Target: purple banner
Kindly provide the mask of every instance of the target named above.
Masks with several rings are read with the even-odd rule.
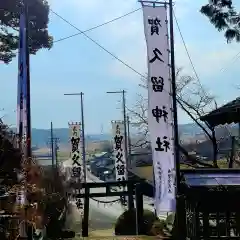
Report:
[[[27,76],[28,78],[27,69],[27,46],[26,21],[26,17],[24,12],[22,12],[20,16],[19,38],[19,61],[18,65],[19,69],[18,74],[18,89],[17,110],[17,134],[18,132],[20,138],[19,141],[21,141],[24,146],[26,146],[27,132]]]

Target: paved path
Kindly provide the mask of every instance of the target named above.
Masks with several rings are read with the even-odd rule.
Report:
[[[90,199],[89,220],[89,228],[94,230],[99,229],[109,229],[114,228],[114,224],[115,224],[117,219],[124,211],[124,210],[121,205],[117,202],[110,205],[111,204],[107,204],[99,203],[97,202],[92,199]],[[79,222],[81,219],[80,212],[77,208],[74,202],[70,202],[70,207],[72,212],[71,217],[72,218],[70,222],[68,225],[74,224],[74,222]],[[119,197],[105,197],[103,198],[99,198],[96,200],[104,201],[108,201],[106,202],[113,201],[119,199]],[[97,188],[99,189],[92,189],[92,192],[102,192],[106,189],[102,188]],[[91,174],[89,173],[88,172],[87,178],[87,182],[94,182],[91,178]],[[65,167],[69,167],[71,163],[71,162],[68,160],[63,163],[63,167],[65,164]],[[80,225],[79,228],[81,227]]]
[[[90,199],[89,222],[89,228],[94,229],[107,229],[114,228],[114,224],[115,224],[117,219],[124,211],[124,209],[119,202],[118,202],[111,204],[107,204],[99,203],[95,201],[92,199]],[[75,221],[79,221],[80,217],[80,213],[75,204],[71,202],[72,213],[73,211],[73,217]],[[145,197],[144,198],[144,209],[148,209],[149,210],[154,211],[154,209],[152,205],[153,201],[151,198]],[[103,182],[95,176],[93,175],[89,172],[87,172],[87,182]],[[98,200],[106,202],[113,201],[119,199],[119,197],[104,197],[96,199]],[[70,159],[63,163],[63,167],[66,168],[70,168],[72,163]],[[106,188],[93,188],[95,189],[91,189],[91,192],[104,192]],[[166,218],[165,214],[160,218]]]

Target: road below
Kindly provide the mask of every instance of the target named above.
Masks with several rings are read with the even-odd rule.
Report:
[[[90,210],[89,216],[90,228],[93,229],[108,229],[113,228],[115,224],[117,219],[124,211],[124,209],[118,201],[119,197],[101,197],[103,198],[90,199],[90,207],[89,212]],[[96,188],[91,190],[91,192],[102,192],[106,191],[105,188]],[[87,180],[87,182],[93,182],[93,181],[90,177],[90,173],[88,173]],[[116,201],[118,202],[109,203],[105,204],[100,202],[109,202],[112,201]]]
[[[110,204],[105,204],[100,202],[107,202],[114,201],[119,199],[119,197],[102,197],[104,198],[90,199],[89,220],[89,229],[92,230],[105,229],[109,229],[114,228],[114,226],[118,217],[125,211],[119,202],[115,202]],[[70,225],[74,225],[74,223],[78,222],[78,228],[81,229],[81,222],[80,224],[81,218],[80,212],[77,208],[74,202],[70,202],[71,214],[71,220],[68,221],[72,222],[67,224]],[[63,167],[65,171],[68,167],[71,167],[71,162],[72,161],[68,160],[63,163]],[[91,192],[104,192],[106,188],[95,188],[97,189],[92,189]],[[93,182],[91,173],[87,173],[87,182]]]
[[[114,229],[114,224],[116,223],[117,217],[113,215],[109,215],[106,211],[103,211],[104,206],[98,205],[100,206],[95,206],[92,201],[91,201],[89,216],[89,231],[97,230],[110,229]],[[71,213],[67,222],[67,225],[73,230],[77,232],[81,232],[81,220],[82,220],[79,209],[78,210],[76,206],[74,203],[70,203],[70,209]]]
[[[112,203],[108,203],[104,204],[103,202],[108,202],[115,201],[119,199],[119,197],[101,197],[103,198],[91,199],[90,198],[89,221],[89,229],[93,230],[104,229],[113,229],[117,219],[124,211],[124,209],[119,201]],[[72,202],[71,206],[73,214],[73,218],[77,221],[81,220],[80,212],[77,208],[74,202]],[[153,201],[152,198],[144,197],[144,209],[147,209],[151,211],[155,211],[152,205]],[[87,182],[103,182],[99,179],[93,175],[89,172],[87,172]],[[63,163],[63,168],[68,168],[68,171],[71,170],[72,164],[70,159]],[[89,191],[94,192],[104,192],[106,188],[94,188]],[[163,213],[163,215],[159,216],[162,220],[166,218],[166,213]],[[78,227],[81,229],[81,226]]]

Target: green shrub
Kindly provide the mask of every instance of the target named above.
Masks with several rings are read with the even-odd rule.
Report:
[[[135,235],[136,233],[136,209],[131,209],[133,210],[129,210],[125,211],[122,215],[121,214],[117,220],[115,227],[115,235]],[[154,224],[154,223],[159,222],[158,218],[156,217],[154,213],[148,210],[144,210],[143,217],[141,224],[140,229],[141,232],[138,234],[145,235],[154,235],[152,228]]]
[[[176,213],[172,213],[168,215],[166,221],[166,227],[170,233],[171,232],[172,232],[174,226],[175,214]]]

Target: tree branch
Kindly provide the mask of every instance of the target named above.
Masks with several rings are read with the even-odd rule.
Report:
[[[205,126],[199,122],[199,118],[207,111],[204,110],[212,106],[213,103],[216,108],[216,102],[214,96],[208,94],[204,88],[196,82],[194,78],[190,76],[181,74],[183,69],[178,67],[176,71],[177,83],[177,102],[179,105],[196,124],[206,135],[213,143],[214,139],[208,129],[211,130],[207,125]],[[134,126],[138,127],[139,131],[143,133],[142,138],[132,145],[136,147],[143,147],[150,143],[147,138],[148,130],[148,120],[147,116],[148,110],[148,101],[142,95],[138,95],[138,99],[136,104],[133,109],[128,109]],[[206,163],[202,162],[199,160],[188,155],[188,153],[183,147],[179,145],[180,148],[183,153],[196,164],[198,164],[207,167],[213,167],[213,165]],[[142,79],[140,80],[144,83],[140,85],[140,86],[147,90],[147,78]]]

